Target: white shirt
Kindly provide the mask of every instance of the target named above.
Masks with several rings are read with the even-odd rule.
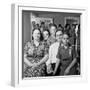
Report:
[[[49,49],[49,58],[46,63],[47,67],[50,63],[56,63],[57,59],[56,56],[58,52],[59,44],[59,42],[56,42],[52,44]]]

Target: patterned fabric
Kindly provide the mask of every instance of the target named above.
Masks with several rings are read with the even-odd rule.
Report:
[[[29,43],[31,42],[27,42],[24,48],[24,52],[27,56],[27,58],[29,61],[29,62],[33,64],[36,63],[40,62],[43,57],[48,53],[48,47],[44,42],[40,42],[37,48],[34,43],[34,42]],[[26,65],[26,64],[23,65],[27,68],[24,70],[24,77],[32,77],[45,76],[45,63],[42,64],[34,68],[27,66]]]

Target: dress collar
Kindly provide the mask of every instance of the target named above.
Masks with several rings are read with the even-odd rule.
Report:
[[[34,40],[31,41],[33,42],[31,42],[33,46],[37,48],[41,45],[41,41],[40,41],[38,46],[37,47],[34,43]]]

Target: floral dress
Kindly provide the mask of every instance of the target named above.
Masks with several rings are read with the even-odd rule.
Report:
[[[29,61],[29,62],[33,64],[36,63],[40,62],[45,55],[48,54],[48,47],[44,42],[40,42],[37,48],[32,40],[31,44],[30,42],[27,42],[24,48],[24,52],[27,56],[27,58]],[[45,76],[46,69],[45,68],[45,63],[42,64],[38,66],[33,68],[28,66],[24,63],[24,68],[25,66],[24,71],[24,77],[34,77]]]

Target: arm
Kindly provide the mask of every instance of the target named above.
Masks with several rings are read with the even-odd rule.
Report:
[[[77,54],[75,49],[72,47],[72,59],[73,59],[69,66],[68,65],[68,69],[70,69],[74,66],[77,61],[76,57],[77,59]]]
[[[55,75],[56,72],[60,63],[60,59],[57,59],[56,66],[55,64],[55,69],[53,73]]]
[[[73,60],[67,68],[68,69],[70,70],[75,64],[77,60],[76,59],[75,57]]]
[[[42,59],[40,62],[36,63],[36,65],[40,65],[44,63],[48,60],[48,54],[46,54]]]
[[[49,58],[46,63],[47,67],[47,73],[51,73],[52,71],[51,63],[52,57],[52,49],[50,45],[49,52]]]
[[[48,67],[51,63],[52,56],[52,52],[51,45],[49,49],[49,54],[48,59],[46,63],[46,64]]]
[[[30,60],[28,60],[26,54],[24,57],[24,63],[28,66],[30,67],[34,65],[28,61]]]
[[[72,67],[73,67],[76,62],[76,58],[74,58],[70,65],[67,67],[64,73],[64,75],[67,75]]]
[[[69,73],[70,69],[74,66],[77,61],[77,54],[75,49],[74,48],[73,46],[71,49],[71,50],[72,55],[71,53],[72,57],[73,60],[72,61],[66,69],[65,71],[65,75]]]
[[[53,74],[54,76],[59,66],[61,60],[60,47],[61,46],[59,46],[56,57],[57,59],[55,67]]]

